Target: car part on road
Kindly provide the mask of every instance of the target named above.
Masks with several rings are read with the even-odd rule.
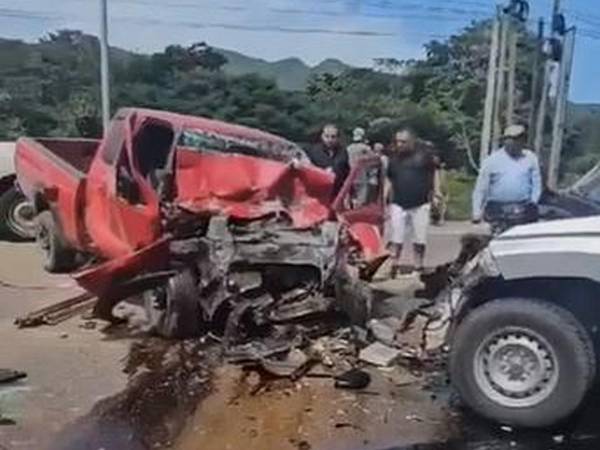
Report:
[[[84,293],[32,312],[25,316],[16,318],[15,323],[19,328],[32,327],[43,325],[55,325],[76,315],[92,309],[97,300],[92,293]]]
[[[17,241],[25,241],[35,239],[36,234],[35,211],[33,205],[19,192],[17,188],[13,186],[8,189],[0,195],[0,236],[6,239]]]
[[[452,380],[465,402],[481,415],[511,425],[525,427],[543,427],[555,424],[571,415],[581,404],[595,377],[596,361],[593,344],[588,333],[577,319],[567,310],[549,302],[524,298],[507,298],[492,301],[472,310],[458,327],[454,338],[450,361],[450,371]]]
[[[0,383],[11,383],[27,377],[27,375],[25,372],[9,369],[0,368]]]
[[[341,389],[349,389],[353,390],[358,389],[364,389],[369,386],[371,382],[371,378],[370,374],[362,370],[358,369],[352,369],[335,377],[335,382],[334,387]]]
[[[37,242],[44,255],[44,268],[51,273],[56,273],[67,272],[73,267],[76,255],[66,244],[61,237],[58,228],[51,211],[45,210],[38,214],[37,219]]]

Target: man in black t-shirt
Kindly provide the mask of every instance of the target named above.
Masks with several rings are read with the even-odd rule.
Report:
[[[333,192],[334,197],[342,187],[350,171],[349,158],[346,149],[341,145],[338,127],[332,124],[328,124],[323,127],[319,143],[307,150],[307,155],[313,164],[319,168],[331,170],[335,177]]]
[[[393,279],[398,273],[404,243],[410,235],[409,231],[412,231],[416,270],[423,270],[427,238],[427,231],[430,220],[430,203],[438,198],[436,160],[430,152],[424,149],[418,149],[416,137],[412,130],[404,129],[397,132],[390,152],[387,164],[386,197],[389,203],[388,207],[390,231],[390,242],[393,246],[394,258],[391,273]]]

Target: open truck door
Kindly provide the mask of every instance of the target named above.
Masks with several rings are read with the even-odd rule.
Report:
[[[359,255],[354,256],[361,260],[360,265],[364,278],[370,279],[389,256],[384,241],[385,204],[384,195],[384,171],[381,159],[377,157],[363,159],[352,169],[342,188],[333,202],[332,209],[337,215],[339,220],[347,225],[350,238],[358,245]]]
[[[169,124],[144,120],[134,114],[127,116],[117,116],[113,122],[104,146],[100,149],[101,155],[93,166],[88,177],[89,187],[86,202],[89,209],[85,216],[86,228],[94,243],[101,242],[107,258],[116,258],[130,254],[154,242],[160,235],[159,196],[151,185],[149,173],[150,169],[145,161],[146,153],[154,153],[155,148],[146,148],[146,143],[158,129],[165,135],[170,135],[172,142],[168,143],[168,151],[172,149],[175,133]]]

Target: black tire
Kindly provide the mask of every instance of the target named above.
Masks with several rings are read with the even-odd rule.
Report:
[[[11,187],[0,195],[0,237],[13,241],[29,241],[35,239],[36,233],[36,229],[33,209],[33,205],[30,205],[26,198],[14,187]],[[31,212],[31,220],[28,220],[21,216],[25,212]]]
[[[580,407],[595,378],[596,362],[593,344],[588,333],[572,313],[552,303],[531,299],[511,298],[495,300],[473,310],[459,326],[456,332],[450,357],[450,375],[453,384],[466,404],[480,415],[499,422],[517,427],[532,428],[548,427],[559,423],[570,416]],[[534,349],[549,358],[543,360],[550,367],[535,387],[540,391],[533,390],[511,397],[510,402],[525,402],[518,404],[507,404],[505,395],[486,380],[492,379],[494,353],[480,352],[481,348],[510,349],[509,338],[535,343]],[[504,363],[504,376],[515,377],[511,359],[509,363]],[[517,353],[518,360],[522,369],[526,367],[523,363],[523,353]],[[480,364],[476,361],[487,361]],[[514,348],[522,349],[513,344]]]
[[[76,252],[68,247],[62,238],[50,210],[40,212],[37,217],[37,237],[38,244],[44,255],[44,266],[45,270],[51,273],[63,273],[68,272],[75,267]]]
[[[201,312],[199,294],[194,273],[190,270],[186,270],[169,279],[165,286],[144,293],[144,302],[151,331],[163,337],[171,339],[185,339],[201,336],[205,330]]]

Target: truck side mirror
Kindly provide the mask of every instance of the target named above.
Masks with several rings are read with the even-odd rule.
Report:
[[[128,172],[125,167],[119,166],[117,177],[117,185],[116,187],[118,195],[125,199],[131,204],[137,204],[141,203],[141,196],[139,187],[136,182],[133,178]]]

